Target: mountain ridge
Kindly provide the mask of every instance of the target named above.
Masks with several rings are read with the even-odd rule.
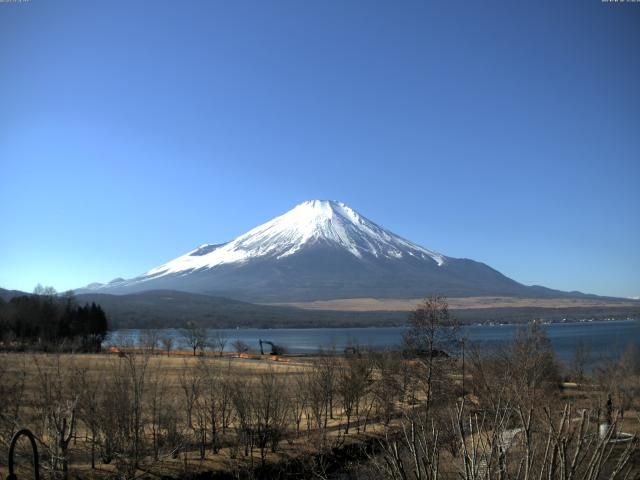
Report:
[[[205,327],[226,328],[293,328],[399,326],[405,325],[409,304],[383,310],[365,308],[357,310],[346,308],[346,305],[318,305],[311,310],[289,305],[260,305],[224,298],[178,291],[151,290],[149,291],[118,295],[99,293],[77,294],[76,299],[80,305],[93,302],[101,306],[106,312],[111,330],[134,328],[182,328],[188,320]],[[579,299],[575,306],[561,306],[529,305],[524,302],[514,302],[510,305],[499,306],[490,299],[474,305],[460,304],[468,300],[450,298],[450,312],[462,323],[495,322],[519,323],[543,319],[547,321],[568,321],[585,319],[628,318],[637,318],[640,313],[640,302],[629,301],[625,304],[585,304]],[[0,287],[0,298],[4,298],[31,294],[25,292],[4,290]],[[1,308],[5,300],[0,300]]]
[[[118,278],[107,283],[79,289],[77,293],[96,292],[119,294],[162,289],[221,296],[256,303],[294,302],[366,297],[383,298],[414,298],[436,294],[451,297],[482,296],[507,296],[545,298],[590,296],[579,292],[564,292],[540,286],[526,286],[504,275],[486,264],[465,258],[454,258],[426,248],[399,236],[363,216],[344,203],[326,200],[311,200],[300,204],[281,215],[256,227],[228,242],[216,244],[204,244],[137,277],[127,280]]]

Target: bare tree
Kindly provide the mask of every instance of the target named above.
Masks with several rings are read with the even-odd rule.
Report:
[[[193,418],[194,408],[197,399],[200,393],[200,378],[195,370],[191,368],[186,360],[179,376],[179,385],[183,395],[184,404],[184,409],[187,415],[186,420],[187,426],[191,429],[193,429]]]
[[[149,361],[148,355],[127,355],[124,357],[127,374],[128,372],[131,391],[131,422],[132,440],[131,449],[133,456],[133,465],[134,469],[138,467],[138,463],[142,452],[143,445],[144,425],[143,410],[147,384],[147,378],[146,373]]]
[[[199,362],[198,369],[198,373],[200,380],[201,392],[198,405],[206,421],[201,424],[208,424],[209,428],[211,443],[211,449],[214,454],[218,453],[221,441],[220,438],[229,404],[228,391],[226,387],[222,372],[215,362],[208,361]],[[201,438],[206,440],[206,433],[202,432]]]
[[[166,441],[168,434],[172,407],[170,399],[168,395],[170,383],[161,365],[156,365],[154,369],[151,369],[147,379],[148,383],[148,393],[146,396],[146,411],[148,412],[149,422],[148,428],[151,434],[151,439],[154,461],[159,461],[162,443],[169,443],[170,449],[175,446]]]
[[[407,352],[416,357],[418,370],[416,373],[416,377],[422,387],[425,398],[424,407],[427,411],[430,408],[434,393],[439,394],[450,386],[450,373],[453,366],[452,359],[457,353],[459,343],[459,326],[456,320],[449,313],[447,301],[442,297],[434,296],[423,300],[414,311],[409,314],[408,327],[403,339]]]
[[[575,345],[571,362],[571,373],[575,381],[580,382],[584,381],[585,377],[585,370],[590,361],[591,355],[591,349],[583,340],[579,340]]]
[[[506,363],[502,368],[513,373],[512,377],[508,385],[511,386],[513,396],[525,409],[529,409],[546,404],[559,393],[560,368],[555,356],[555,352],[546,333],[538,324],[532,323],[526,327],[519,329],[514,340],[509,348],[502,351],[506,354]]]
[[[328,410],[328,393],[327,384],[324,380],[322,372],[316,365],[313,370],[306,373],[306,383],[308,390],[308,398],[307,407],[308,413],[307,417],[308,433],[312,424],[319,431],[323,431],[326,424],[326,414]]]
[[[228,340],[224,332],[217,329],[209,338],[209,342],[212,348],[217,352],[219,356],[222,356],[225,348],[227,344]]]
[[[334,407],[334,401],[337,377],[337,366],[335,350],[321,351],[315,363],[315,371],[321,392],[321,397],[325,402],[325,427],[329,419],[333,419]]]
[[[198,351],[203,352],[207,344],[207,334],[206,329],[199,327],[193,322],[187,322],[186,326],[181,330],[182,336],[185,342],[192,350],[195,357],[197,352]]]
[[[139,343],[141,347],[149,351],[149,353],[153,355],[158,347],[160,339],[159,331],[155,329],[148,329],[141,332],[139,338]]]
[[[247,353],[249,350],[249,345],[245,342],[239,339],[234,341],[232,345],[234,349],[238,354],[239,355]]]
[[[252,399],[255,393],[246,379],[238,377],[231,380],[230,386],[231,398],[236,417],[235,423],[237,445],[244,444],[244,455],[253,458],[254,437],[253,432],[253,419],[255,414]]]
[[[169,335],[165,335],[160,338],[160,342],[163,350],[166,352],[167,356],[169,356],[173,347],[174,343],[174,338]]]
[[[631,343],[621,355],[618,363],[621,375],[621,379],[619,391],[619,403],[618,407],[622,418],[624,418],[624,412],[634,407],[640,395],[640,350],[635,343]]]
[[[206,387],[206,378],[200,377],[199,381],[200,388],[194,404],[194,413],[195,421],[193,430],[198,440],[200,460],[204,460],[206,456],[206,449],[210,425],[211,415],[211,402],[210,404],[211,397],[207,394],[208,392],[203,391]],[[199,368],[197,374],[200,376],[202,369]]]
[[[290,411],[292,420],[295,426],[296,437],[300,436],[300,428],[303,415],[307,408],[309,392],[309,388],[306,381],[307,377],[303,374],[296,374],[289,387],[291,392],[290,401]]]
[[[104,394],[103,389],[103,383],[97,378],[93,377],[86,369],[80,372],[79,379],[79,389],[81,393],[79,399],[79,418],[83,423],[90,436],[90,442],[91,468],[96,469],[96,450],[100,429],[100,414],[99,410],[100,402],[100,397]]]

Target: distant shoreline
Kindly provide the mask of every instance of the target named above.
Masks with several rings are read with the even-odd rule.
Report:
[[[249,326],[227,327],[204,327],[208,330],[243,331],[279,331],[292,330],[301,331],[306,330],[310,331],[331,330],[378,330],[402,328],[406,328],[406,322],[397,324],[379,325],[341,326],[330,325],[326,326],[294,327],[253,327]],[[613,323],[640,322],[640,316],[632,318],[583,319],[579,320],[553,321],[534,321],[540,325],[565,325],[604,323]],[[460,327],[464,328],[471,327],[487,327],[516,326],[527,325],[522,322],[488,322],[468,323],[460,323]],[[168,330],[181,331],[183,327],[165,327],[153,329],[130,327],[132,328],[119,328],[108,331],[110,335],[118,332],[156,330]]]
[[[190,321],[202,327],[233,328],[349,328],[401,326],[405,324],[409,313],[418,303],[420,299],[383,299],[363,298],[341,299],[291,304],[253,304],[227,298],[175,291],[151,291],[142,293],[122,295],[96,294],[80,294],[75,297],[80,305],[94,303],[101,306],[106,313],[112,330],[132,328],[141,329],[180,328]],[[537,321],[548,323],[614,319],[640,318],[640,301],[601,297],[558,298],[477,297],[452,297],[447,299],[450,311],[462,324],[519,324]],[[4,291],[9,299],[14,292]]]

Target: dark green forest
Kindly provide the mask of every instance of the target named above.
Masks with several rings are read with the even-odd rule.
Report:
[[[72,293],[60,295],[50,287],[45,288],[38,286],[33,293],[13,297],[8,301],[0,300],[0,347],[13,350],[30,349],[45,350],[56,349],[91,352],[99,351],[109,328],[106,315],[102,307],[93,302],[80,305]]]

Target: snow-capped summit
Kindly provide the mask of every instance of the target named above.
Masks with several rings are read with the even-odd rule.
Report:
[[[347,205],[336,201],[314,200],[308,201],[228,242],[220,244],[204,244],[131,280],[118,279],[108,284],[93,285],[89,290],[107,293],[130,293],[139,291],[164,289],[217,295],[256,302],[282,302],[364,297],[381,298],[416,298],[431,294],[451,296],[513,295],[520,296],[543,296],[550,293],[546,290],[519,284],[486,265],[472,260],[452,258],[425,248],[398,236],[361,215]]]
[[[300,204],[284,214],[255,228],[227,243],[218,245],[204,244],[184,255],[144,273],[143,277],[154,277],[182,272],[215,267],[219,265],[244,262],[261,257],[269,257],[280,259],[294,254],[307,246],[319,243],[343,249],[358,258],[368,255],[379,257],[400,259],[405,256],[434,260],[440,266],[446,261],[444,256],[421,247],[388,231],[362,216],[342,202],[323,200],[312,200]]]

